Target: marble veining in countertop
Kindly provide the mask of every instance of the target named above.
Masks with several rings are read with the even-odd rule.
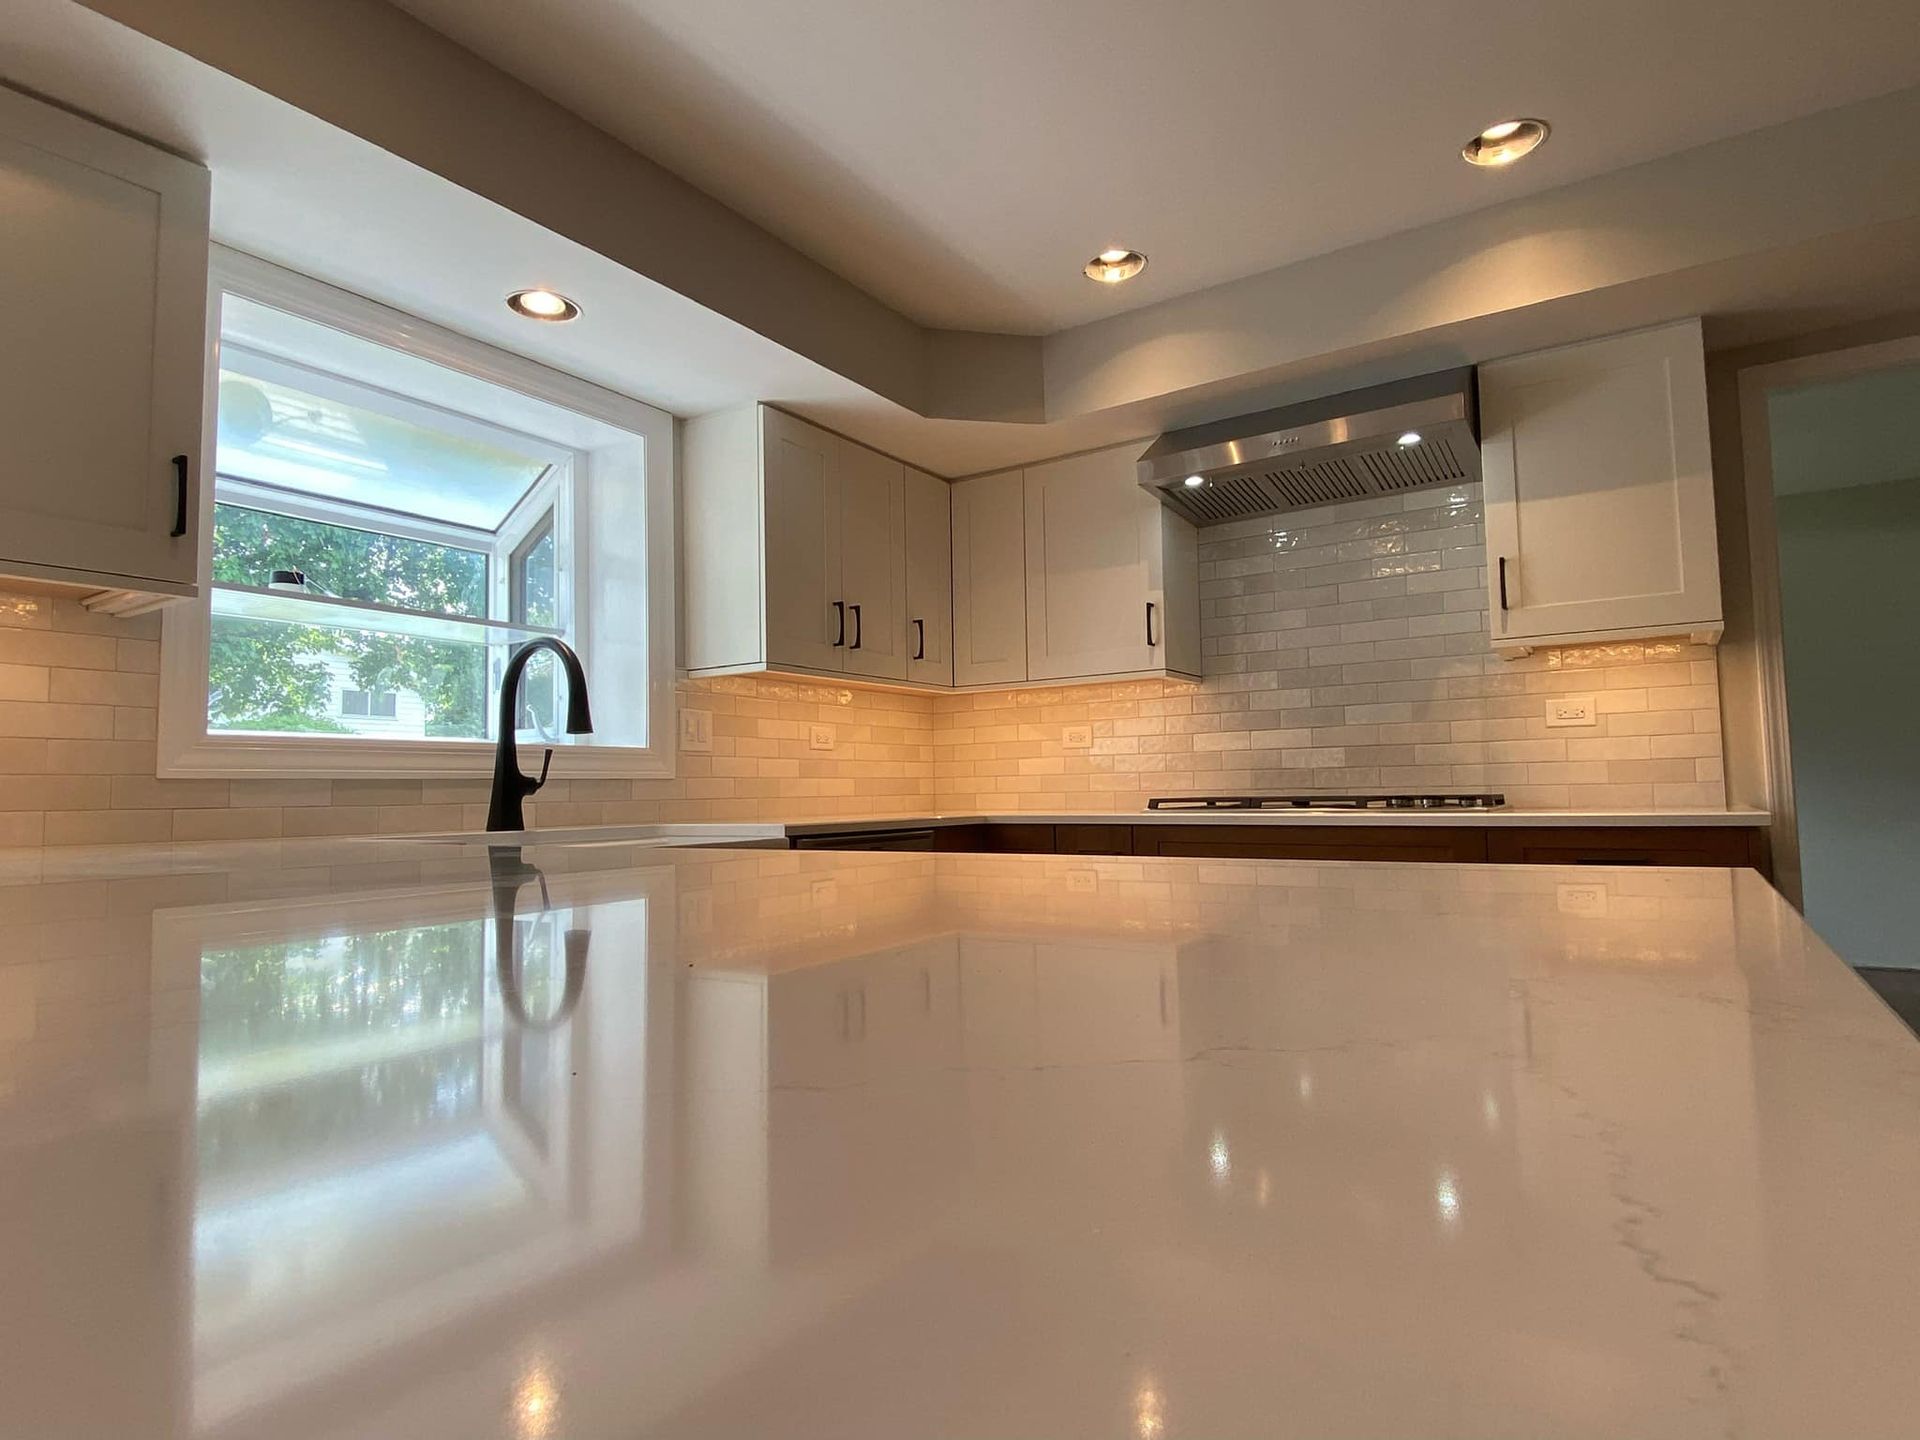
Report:
[[[1741,872],[534,846],[491,854],[455,844],[340,845],[93,860],[0,887],[0,1435],[71,1440],[643,1440],[647,1437],[1196,1437],[1906,1437],[1919,1410],[1920,1046],[1757,876]]]

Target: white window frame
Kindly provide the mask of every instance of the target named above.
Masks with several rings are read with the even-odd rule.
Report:
[[[552,472],[534,487],[497,531],[500,563],[489,585],[506,584],[504,559],[552,509],[556,529],[572,541],[560,547],[560,619],[583,658],[596,714],[610,719],[623,692],[634,705],[643,694],[649,723],[646,745],[579,743],[555,746],[555,778],[671,778],[675,772],[675,579],[673,418],[661,410],[310,278],[216,245],[209,296],[205,435],[216,435],[221,299],[230,293],[491,383],[570,413],[579,432],[553,442],[573,454],[571,484],[560,484]],[[200,597],[163,611],[157,775],[162,778],[318,778],[471,777],[491,774],[494,740],[408,740],[209,731],[207,720],[213,502],[198,506]],[[604,599],[611,617],[632,613],[631,562],[610,567],[631,590],[616,596],[614,577],[595,574],[591,545],[597,532],[644,546],[644,632],[636,634],[603,622],[610,673],[596,686],[595,601]],[[392,533],[439,539],[417,520],[394,525]],[[290,514],[297,499],[277,491],[271,508]],[[248,486],[229,480],[224,487],[238,504]],[[490,687],[487,714],[497,707],[497,692]],[[312,517],[339,523],[338,512]]]

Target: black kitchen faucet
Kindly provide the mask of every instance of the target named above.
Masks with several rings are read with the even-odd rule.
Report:
[[[553,754],[551,747],[546,749],[539,778],[524,776],[519,769],[515,731],[518,691],[525,668],[537,650],[552,650],[566,670],[568,699],[565,730],[570,734],[592,733],[587,683],[577,652],[556,637],[542,636],[516,647],[509,656],[501,682],[495,767],[486,828],[490,831],[516,831],[524,829],[523,799],[544,786]]]

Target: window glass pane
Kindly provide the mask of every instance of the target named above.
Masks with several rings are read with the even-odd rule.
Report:
[[[552,513],[547,514],[538,533],[515,552],[512,563],[512,619],[518,622],[554,626],[559,624],[555,541]],[[565,695],[563,673],[550,650],[537,653],[526,667],[521,685],[517,729],[529,732],[533,738],[551,742],[563,734],[560,718]]]
[[[495,531],[548,467],[548,457],[519,452],[466,430],[455,434],[331,396],[314,394],[287,383],[223,365],[219,382],[217,468],[222,473],[307,494]]]
[[[486,739],[489,645],[391,635],[374,629],[350,630],[215,615],[211,618],[208,722],[210,731],[285,732],[315,735],[363,735],[385,739]]]
[[[520,598],[519,612],[510,618],[527,623],[551,626],[559,624],[556,585],[555,538],[550,524],[537,540],[523,552],[518,562],[519,568],[517,591]]]
[[[325,592],[340,597],[435,613],[484,618],[487,614],[487,556],[482,552],[273,513],[226,503],[215,504],[213,578],[218,582],[265,587],[275,569],[299,569]]]

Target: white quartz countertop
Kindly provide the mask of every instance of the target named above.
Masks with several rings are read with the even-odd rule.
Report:
[[[0,1435],[68,1440],[643,1440],[671,1437],[1233,1440],[1237,1437],[1911,1437],[1920,1407],[1920,1044],[1752,872],[540,846],[491,854],[454,844],[340,844],[73,856],[0,877]]]
[[[790,836],[983,824],[1190,824],[1252,826],[1275,825],[1308,826],[1565,827],[1760,827],[1770,824],[1769,812],[1749,809],[1720,809],[1681,811],[1580,811],[1505,807],[1489,810],[1335,810],[1301,809],[1244,811],[1156,810],[1092,812],[901,815],[885,815],[785,823],[783,832]]]

